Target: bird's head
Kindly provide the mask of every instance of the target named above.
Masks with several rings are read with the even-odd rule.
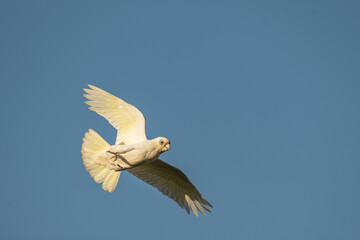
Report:
[[[162,153],[166,151],[170,150],[170,145],[171,145],[170,141],[166,138],[162,137],[159,137],[155,139],[154,140],[156,145],[157,143],[157,148],[158,148],[160,153]]]

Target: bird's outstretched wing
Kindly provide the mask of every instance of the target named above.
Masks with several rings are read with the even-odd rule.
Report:
[[[86,101],[87,104],[90,105],[89,109],[94,111],[108,120],[111,125],[118,130],[118,136],[115,144],[125,143],[126,144],[136,143],[147,139],[145,131],[145,119],[143,115],[137,108],[132,105],[127,103],[121,99],[101,89],[91,85],[89,85],[90,89],[83,89],[87,94],[83,95],[91,101]]]
[[[165,195],[177,202],[180,207],[185,208],[189,215],[190,213],[190,208],[197,217],[198,215],[197,208],[201,213],[205,214],[203,207],[204,208],[211,213],[209,207],[212,207],[210,203],[205,200],[205,199],[182,171],[158,159],[153,162],[140,165],[140,166],[127,170],[129,172],[138,178],[155,187]]]

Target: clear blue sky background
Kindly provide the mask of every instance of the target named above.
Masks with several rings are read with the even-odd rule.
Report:
[[[360,147],[360,18],[359,1],[0,1],[0,100],[1,106],[0,239],[277,239],[328,239],[360,239],[359,151]],[[149,138],[164,136],[171,140],[173,149],[162,156],[164,160],[182,169],[214,207],[213,213],[201,217],[189,216],[173,202],[151,187],[127,173],[122,174],[115,193],[109,194],[93,181],[83,166],[80,151],[84,133],[91,127],[113,144],[116,132],[102,117],[87,109],[82,89],[88,84],[98,86],[137,106],[147,118],[147,134]]]

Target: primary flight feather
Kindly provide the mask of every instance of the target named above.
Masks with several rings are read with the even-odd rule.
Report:
[[[104,190],[111,192],[115,190],[121,171],[127,171],[138,178],[155,187],[165,195],[177,202],[180,207],[185,209],[190,215],[190,210],[198,217],[198,211],[205,214],[204,209],[210,212],[211,204],[205,200],[205,199],[182,171],[166,163],[158,158],[162,153],[170,149],[170,141],[166,138],[160,137],[150,140],[147,139],[145,129],[145,119],[142,113],[134,106],[95,86],[89,85],[90,89],[83,89],[87,94],[83,95],[89,100],[85,102],[90,106],[89,108],[105,118],[118,131],[117,134],[115,145],[109,145],[101,136],[91,129],[85,134],[82,147],[82,158],[86,169],[97,183],[101,183]]]

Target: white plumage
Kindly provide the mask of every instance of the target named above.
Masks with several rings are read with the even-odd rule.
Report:
[[[82,157],[86,169],[97,183],[101,183],[104,190],[111,192],[115,190],[121,171],[127,171],[149,184],[155,187],[165,195],[177,202],[180,207],[185,209],[190,215],[190,209],[198,217],[198,211],[205,214],[204,209],[210,212],[209,207],[212,207],[199,192],[182,171],[162,161],[158,158],[162,153],[170,149],[170,141],[166,138],[160,137],[150,140],[146,139],[145,126],[145,119],[142,113],[135,107],[109,93],[89,84],[90,89],[83,89],[87,94],[83,95],[90,100],[85,102],[90,105],[89,109],[94,111],[109,121],[112,126],[118,130],[115,145],[111,146],[98,134],[94,130],[90,129],[84,136],[82,148]]]

